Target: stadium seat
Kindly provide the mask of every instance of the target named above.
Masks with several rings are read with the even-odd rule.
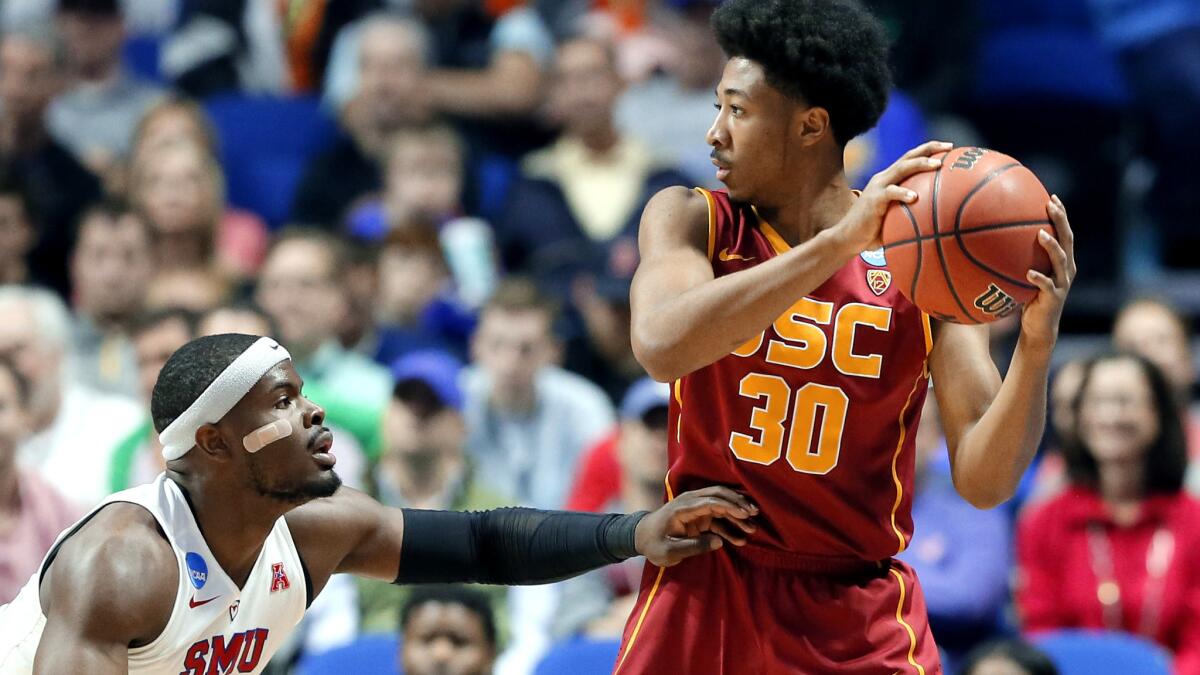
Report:
[[[609,675],[613,670],[620,645],[618,640],[594,640],[579,638],[560,643],[552,647],[536,668],[534,675]]]
[[[1139,637],[1123,633],[1099,631],[1065,630],[1040,634],[1034,638],[1035,644],[1047,653],[1057,666],[1061,675],[1171,675],[1171,658],[1165,650],[1156,644]]]
[[[122,56],[125,67],[135,76],[146,81],[158,84],[165,84],[160,67],[161,38],[147,34],[146,36],[132,36],[127,39],[123,46]]]
[[[299,675],[340,675],[346,673],[354,673],[358,675],[395,675],[401,671],[397,659],[399,644],[397,637],[392,634],[368,634],[362,636],[351,644],[301,659],[295,671]]]
[[[1115,57],[1105,49],[1091,24],[1086,0],[1059,0],[1055,2],[1040,0],[983,0],[980,4],[981,38],[974,67],[974,98],[982,102],[1022,100],[1027,98],[1075,101],[1097,106],[1118,108],[1128,104],[1129,96]]]
[[[282,225],[289,215],[295,190],[310,159],[329,145],[337,132],[334,123],[321,109],[317,97],[280,98],[260,96],[222,95],[205,101],[205,107],[215,126],[220,140],[220,159],[226,173],[229,204],[258,213],[272,228]]]

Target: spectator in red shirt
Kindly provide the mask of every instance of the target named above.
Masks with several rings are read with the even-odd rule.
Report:
[[[1028,511],[1020,524],[1017,542],[1019,567],[1017,602],[1026,632],[1063,628],[1092,628],[1129,631],[1156,641],[1174,652],[1178,675],[1200,675],[1200,501],[1182,492],[1187,458],[1182,421],[1168,381],[1150,361],[1133,354],[1109,354],[1086,363],[1081,389],[1075,401],[1077,435],[1065,450],[1071,486],[1063,494]]]

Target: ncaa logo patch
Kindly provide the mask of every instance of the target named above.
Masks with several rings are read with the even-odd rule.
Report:
[[[188,552],[185,557],[185,562],[189,572],[189,577],[192,584],[197,590],[203,588],[207,581],[208,570],[206,562],[202,556],[194,552]]]
[[[880,267],[887,266],[884,249],[882,247],[876,249],[864,251],[860,254],[861,259],[868,264],[873,266]]]
[[[869,288],[876,296],[880,296],[887,291],[890,286],[893,277],[889,271],[880,269],[869,269],[866,273],[866,278]]]

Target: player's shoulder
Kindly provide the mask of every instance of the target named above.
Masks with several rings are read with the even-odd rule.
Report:
[[[56,614],[69,616],[91,624],[110,623],[111,630],[127,632],[132,641],[144,637],[153,638],[164,628],[173,608],[179,582],[179,569],[174,551],[154,516],[143,507],[131,503],[115,502],[100,509],[61,545],[43,577],[42,588],[43,608],[49,618]]]
[[[709,199],[700,190],[681,186],[672,186],[663,189],[654,194],[648,202],[644,212],[647,217],[668,222],[681,222],[707,224],[709,216]]]
[[[710,216],[710,208],[709,199],[701,191],[680,186],[672,186],[659,191],[647,202],[641,221],[641,237],[644,245],[649,237],[655,240],[677,241],[683,239],[695,245],[705,245],[709,234]]]
[[[366,493],[343,485],[331,496],[310,501],[288,512],[284,517],[296,549],[314,576],[314,580],[325,573],[331,573],[338,564],[366,535],[368,529],[377,522],[382,505]]]

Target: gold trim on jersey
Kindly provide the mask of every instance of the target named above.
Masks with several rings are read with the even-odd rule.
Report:
[[[917,669],[919,675],[927,675],[924,667],[916,661],[915,654],[917,647],[917,640],[914,629],[903,618],[902,613],[906,597],[906,591],[903,577],[899,571],[893,568],[889,570],[898,581],[900,592],[896,613],[896,619],[907,633],[910,643],[907,657],[910,665]]]
[[[708,208],[708,231],[707,254],[709,260],[713,261],[716,242],[716,207],[715,200],[710,191],[701,187],[695,187],[694,190],[704,196],[707,202]]]
[[[649,593],[645,604],[642,609],[619,662],[613,671],[614,675],[620,671],[639,634],[652,602],[661,584],[666,568],[660,568]],[[668,502],[675,498],[669,481],[669,469],[664,479]]]
[[[792,248],[781,235],[761,216],[756,207],[752,205],[751,209],[757,218],[760,229],[777,254],[783,254]]]
[[[921,369],[898,416],[899,437],[894,455],[891,464],[891,472],[896,490],[896,497],[890,515],[890,523],[893,531],[898,538],[899,544],[897,555],[905,550],[908,543],[896,523],[896,515],[902,501],[903,493],[903,485],[898,475],[897,468],[898,461],[903,448],[907,433],[907,428],[905,424],[905,415],[918,388],[926,376],[926,365]]]
[[[921,312],[922,327],[923,327],[926,351],[925,352],[927,357],[931,353],[933,346],[933,340],[931,322],[930,316],[926,312]]]
[[[681,395],[681,386],[682,378],[675,380],[673,388],[675,399],[679,407],[679,411],[677,417],[677,442],[681,443],[682,415],[683,402]],[[670,490],[669,483],[667,487],[669,493]]]

